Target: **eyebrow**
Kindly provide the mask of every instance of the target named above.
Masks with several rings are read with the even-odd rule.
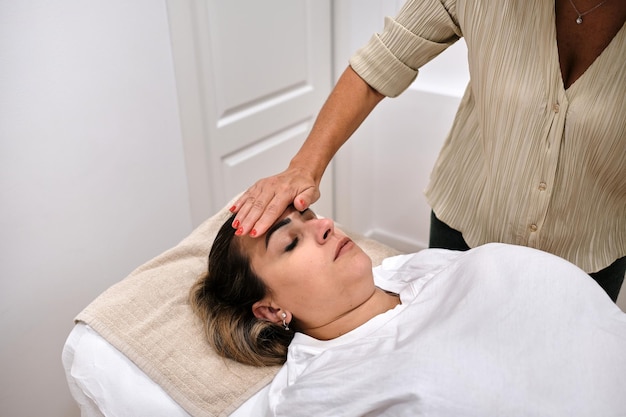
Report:
[[[265,246],[267,250],[268,246],[269,240],[272,234],[280,228],[290,223],[292,218],[286,217],[280,221],[271,226],[269,230],[267,232],[265,236]]]

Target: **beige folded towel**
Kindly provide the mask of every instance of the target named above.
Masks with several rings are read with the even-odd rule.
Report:
[[[109,288],[81,312],[75,319],[89,325],[131,360],[162,388],[192,416],[227,416],[269,382],[278,371],[278,367],[257,368],[244,365],[220,357],[213,352],[205,340],[199,319],[194,316],[188,302],[188,294],[191,286],[207,269],[207,259],[211,244],[217,231],[230,214],[226,207],[203,223],[179,244],[136,269],[128,277]],[[400,253],[384,245],[364,237],[351,234],[353,238],[372,258],[375,266],[385,258]]]

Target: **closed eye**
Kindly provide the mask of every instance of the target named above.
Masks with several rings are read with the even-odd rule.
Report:
[[[285,252],[289,252],[293,250],[297,245],[299,241],[299,238],[297,237],[293,239],[293,240],[289,245],[285,247]]]

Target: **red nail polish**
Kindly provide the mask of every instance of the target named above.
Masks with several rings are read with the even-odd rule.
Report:
[[[233,228],[238,229],[240,225],[240,221],[239,220],[235,220],[232,225]]]
[[[236,208],[236,206],[234,205],[232,207],[231,206],[229,210],[232,214],[232,212],[235,212]]]
[[[244,228],[240,227],[236,230],[235,235],[240,236],[242,235],[244,230],[242,229]]]
[[[299,200],[299,201],[302,207],[306,206],[305,205],[305,201],[302,199]]]
[[[257,235],[257,231],[254,229],[252,229],[249,234],[251,237],[255,237]]]

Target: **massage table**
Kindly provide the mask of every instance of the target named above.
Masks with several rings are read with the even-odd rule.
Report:
[[[81,410],[82,417],[166,417],[255,416],[268,405],[268,386],[281,367],[251,367],[220,357],[213,352],[205,339],[200,320],[192,313],[188,300],[190,287],[207,269],[207,257],[216,232],[230,215],[229,204],[202,224],[180,243],[139,267],[128,276],[108,289],[77,315],[75,325],[64,346],[62,358],[70,390]],[[566,294],[583,294],[582,301],[557,317],[574,324],[595,320],[594,332],[613,332],[622,339],[626,349],[626,316],[590,277],[573,265],[555,256],[536,250],[539,262],[524,263],[515,268],[522,273],[540,267],[545,276],[559,275],[559,279],[543,285],[529,278],[526,291],[553,291],[556,303]],[[379,265],[383,259],[400,254],[395,250],[363,236],[349,234],[372,259],[373,265]],[[618,381],[612,388],[626,387],[626,367],[623,356],[614,354],[616,369],[610,371],[607,380]],[[493,269],[494,279],[507,278],[486,264],[485,273]],[[503,281],[503,303],[511,293]],[[437,296],[446,299],[452,295],[448,290],[441,290]],[[624,392],[624,410],[626,416],[626,388]],[[582,363],[591,357],[573,359]],[[533,251],[520,246],[519,251]]]
[[[80,408],[82,417],[149,417],[202,417],[225,416],[239,417],[256,416],[267,400],[267,387],[280,367],[251,367],[220,357],[213,352],[205,339],[200,320],[194,316],[188,302],[189,288],[207,269],[208,254],[217,230],[230,215],[229,204],[203,223],[177,245],[139,267],[128,276],[108,289],[79,313],[63,348],[62,359],[70,391]],[[374,265],[379,265],[382,260],[399,252],[376,241],[354,234],[349,235],[371,256]]]

